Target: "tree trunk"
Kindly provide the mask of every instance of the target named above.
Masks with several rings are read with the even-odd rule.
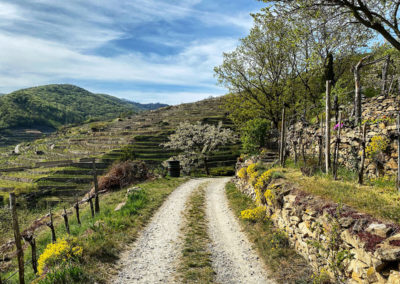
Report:
[[[354,69],[355,90],[354,107],[355,113],[354,111],[355,117],[355,124],[358,125],[361,123],[361,89],[360,74],[361,64],[357,64],[357,65]],[[361,63],[363,62],[361,61],[360,61]]]
[[[16,208],[16,198],[14,193],[10,193],[10,206],[12,218],[12,222],[14,234],[15,242],[17,250],[18,265],[19,271],[19,282],[20,284],[24,284],[25,283],[24,276],[24,254],[23,249],[21,243],[21,237],[19,228],[18,219]]]
[[[298,159],[297,150],[297,143],[298,145],[297,141],[295,141],[293,142],[294,156],[294,162],[296,166],[297,164]]]
[[[331,83],[330,81],[326,81],[326,117],[325,128],[326,126],[325,135],[325,170],[327,174],[329,173],[330,165],[331,165],[330,154],[330,118],[331,102],[330,97],[331,87]]]
[[[323,151],[323,138],[324,134],[323,122],[323,115],[321,115],[320,126],[320,131],[321,131],[319,136],[318,137],[319,150],[318,163],[318,167],[322,170]]]

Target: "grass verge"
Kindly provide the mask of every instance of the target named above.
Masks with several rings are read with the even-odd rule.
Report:
[[[207,223],[205,209],[205,188],[201,185],[190,197],[186,207],[185,218],[186,223],[183,230],[184,238],[184,242],[181,259],[179,265],[179,283],[214,283],[213,280],[215,273],[212,267],[211,258],[211,254],[207,248],[207,245],[210,241],[207,231]]]
[[[233,183],[228,183],[226,187],[227,196],[230,206],[250,240],[255,246],[260,256],[264,261],[269,269],[271,276],[279,283],[312,283],[311,278],[312,270],[304,258],[297,254],[294,249],[290,248],[288,240],[284,232],[275,228],[270,220],[264,220],[252,221],[240,219],[241,211],[257,207],[252,199],[239,191]]]
[[[344,203],[360,211],[371,215],[377,218],[398,223],[400,223],[400,208],[398,204],[400,200],[400,195],[394,187],[389,186],[365,185],[361,186],[354,182],[344,180],[335,181],[331,176],[321,175],[317,175],[310,177],[303,176],[299,170],[292,168],[279,169],[283,172],[286,179],[291,182],[298,185],[301,190],[321,197],[337,203]]]
[[[72,262],[67,265],[60,263],[48,268],[50,273],[38,280],[30,266],[26,266],[25,278],[27,282],[34,281],[41,284],[48,283],[105,283],[118,272],[115,262],[122,251],[126,249],[126,245],[135,240],[139,231],[143,228],[168,196],[176,187],[187,180],[183,178],[165,178],[138,184],[143,190],[130,195],[124,207],[118,211],[114,211],[115,206],[125,200],[125,190],[110,193],[100,197],[100,204],[101,212],[92,219],[88,205],[81,209],[81,219],[82,225],[78,225],[74,215],[70,217],[71,236],[76,237],[79,244],[83,249],[83,254],[79,262]],[[47,244],[51,243],[51,234],[46,228],[36,236],[39,255],[43,252]],[[66,237],[65,226],[61,222],[56,225],[56,233],[58,239]],[[6,283],[18,283],[17,275]],[[27,261],[30,257],[30,253],[28,249],[24,254]],[[8,274],[4,274],[1,279],[6,279]]]

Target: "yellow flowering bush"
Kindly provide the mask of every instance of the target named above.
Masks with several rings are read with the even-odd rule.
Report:
[[[239,178],[244,179],[247,177],[247,170],[246,172],[247,168],[246,167],[242,167],[238,172],[238,174],[237,174]]]
[[[388,138],[383,136],[374,136],[369,144],[366,148],[366,153],[367,157],[375,160],[375,159],[379,158],[378,156],[386,150],[389,145],[390,142]]]
[[[272,188],[269,188],[265,191],[264,196],[266,201],[268,205],[272,206],[274,201],[276,197],[274,192],[273,192]]]
[[[47,245],[46,249],[44,251],[40,256],[38,260],[38,275],[42,275],[50,266],[55,266],[64,262],[74,260],[78,260],[82,256],[83,252],[83,248],[77,244],[77,238],[64,238],[59,240],[55,243],[51,243]]]
[[[261,175],[261,176],[257,178],[257,180],[254,186],[254,188],[256,195],[256,203],[260,205],[262,204],[262,197],[264,189],[268,184],[270,181],[273,170],[271,169],[266,171]]]
[[[254,221],[263,220],[265,217],[265,212],[266,210],[264,206],[258,206],[258,207],[241,211],[241,218],[247,220]]]

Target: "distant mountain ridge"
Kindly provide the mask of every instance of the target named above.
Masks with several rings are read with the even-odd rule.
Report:
[[[30,127],[39,125],[48,126],[56,128],[62,125],[73,123],[80,123],[90,120],[102,120],[109,119],[124,114],[132,114],[164,106],[163,104],[143,104],[132,102],[103,94],[95,94],[77,86],[66,84],[54,84],[22,89],[0,97],[0,129],[19,127]]]

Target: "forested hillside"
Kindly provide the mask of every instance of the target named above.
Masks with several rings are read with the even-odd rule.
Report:
[[[121,114],[131,114],[144,110],[157,108],[159,105],[143,105],[119,99],[112,96],[101,94],[94,94],[82,88],[73,85],[61,84],[55,84],[19,90],[0,97],[0,128],[20,127],[43,126],[57,127],[64,124],[77,123],[83,122],[88,120],[107,119],[115,117]]]

